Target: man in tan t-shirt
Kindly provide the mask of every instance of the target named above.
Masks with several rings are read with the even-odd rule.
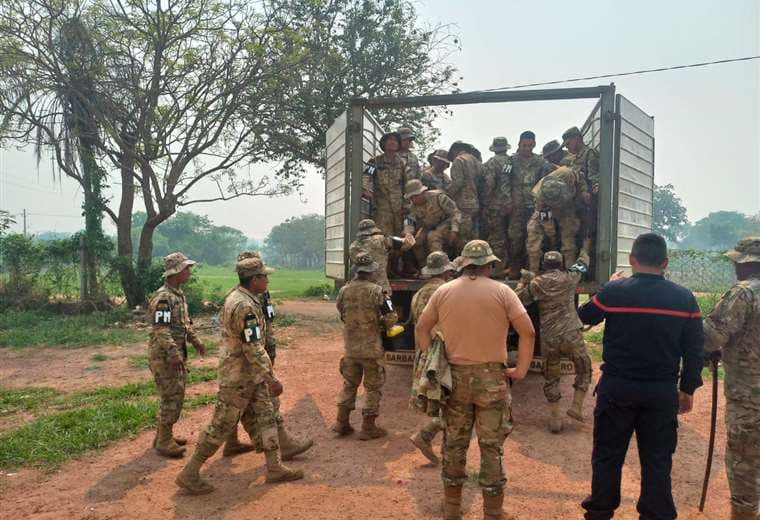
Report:
[[[525,309],[516,294],[506,285],[491,278],[497,259],[486,241],[474,240],[467,243],[462,251],[464,272],[461,277],[440,287],[432,296],[417,324],[415,334],[419,349],[428,350],[432,341],[431,331],[436,325],[446,339],[446,353],[451,366],[453,385],[451,395],[443,411],[446,435],[443,451],[444,519],[460,519],[462,487],[466,479],[466,455],[474,424],[481,451],[481,464],[479,482],[483,491],[485,520],[503,519],[503,491],[506,481],[502,466],[502,448],[509,419],[506,405],[509,398],[508,378],[516,380],[525,377],[532,357],[535,332]],[[506,342],[510,324],[519,335],[517,368],[506,368],[507,355]]]

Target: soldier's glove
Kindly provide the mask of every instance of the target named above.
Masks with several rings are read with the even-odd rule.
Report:
[[[577,272],[583,274],[584,274],[588,271],[588,267],[585,262],[581,261],[583,260],[578,260],[577,262],[568,268],[568,271],[573,272]]]
[[[268,382],[269,391],[271,397],[276,397],[280,396],[283,392],[283,386],[281,382],[275,379]]]
[[[403,242],[401,246],[401,250],[403,251],[407,251],[414,247],[416,244],[416,240],[415,238],[412,234],[406,233],[403,238]]]

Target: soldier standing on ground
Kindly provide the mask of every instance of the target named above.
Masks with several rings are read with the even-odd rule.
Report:
[[[725,370],[726,426],[727,431],[726,468],[731,496],[731,520],[759,520],[758,507],[760,503],[760,339],[760,254],[760,237],[751,237],[739,241],[735,248],[725,254],[734,262],[738,281],[721,299],[704,323],[705,335],[705,349],[709,356],[722,356]]]
[[[405,235],[414,235],[414,243],[413,251],[419,265],[425,265],[427,255],[433,251],[443,251],[456,245],[461,223],[461,213],[453,200],[445,193],[439,190],[428,190],[419,180],[413,179],[408,182],[405,188],[405,198],[411,201],[410,212],[405,229]]]
[[[437,325],[445,340],[445,352],[451,368],[453,384],[451,394],[443,410],[443,420],[445,427],[442,474],[445,494],[444,519],[461,519],[462,486],[467,479],[466,456],[472,433],[475,426],[481,453],[479,481],[483,494],[485,520],[504,520],[503,504],[506,479],[502,465],[503,447],[511,417],[508,412],[509,389],[507,378],[522,379],[527,373],[533,353],[534,331],[530,318],[520,300],[506,284],[491,279],[494,266],[499,260],[485,241],[474,240],[466,244],[462,252],[464,271],[462,276],[438,288],[430,299],[416,326],[415,337],[420,350],[426,351],[431,347],[433,330]],[[510,324],[519,335],[517,368],[507,368],[506,337]]]
[[[561,372],[560,363],[561,355],[569,355],[575,367],[574,397],[572,406],[567,410],[567,415],[579,421],[583,421],[583,404],[592,379],[592,365],[581,330],[583,326],[578,317],[575,302],[576,289],[588,265],[589,259],[585,251],[581,251],[580,257],[576,263],[567,270],[563,270],[563,255],[557,251],[548,251],[543,258],[543,273],[537,276],[529,271],[523,271],[521,279],[516,289],[517,294],[525,306],[537,301],[539,311],[541,336],[541,353],[544,359],[544,393],[550,405],[550,417],[549,428],[552,433],[559,433],[563,426],[560,410],[561,393],[559,388]]]
[[[444,284],[454,278],[457,267],[449,259],[446,253],[441,251],[436,251],[429,254],[426,260],[426,264],[422,271],[422,275],[429,278],[424,285],[414,295],[411,302],[412,319],[417,323],[425,307],[435,291]],[[411,442],[422,452],[424,456],[434,464],[438,464],[439,460],[432,448],[432,442],[438,432],[443,431],[443,424],[440,417],[434,417],[424,426],[410,438]],[[424,359],[418,356],[418,363],[424,364]],[[434,328],[433,333],[441,333]]]
[[[407,168],[407,179],[419,179],[421,174],[421,166],[419,162],[419,158],[411,151],[416,137],[413,131],[407,127],[400,127],[397,131],[401,138],[399,153],[399,155],[406,164]]]
[[[275,376],[270,359],[264,345],[266,334],[267,322],[257,297],[268,290],[268,274],[272,272],[259,258],[247,258],[237,263],[236,269],[240,283],[225,299],[223,311],[223,351],[218,368],[219,388],[215,410],[211,422],[201,434],[191,459],[176,478],[176,484],[193,494],[204,494],[212,492],[215,488],[200,477],[199,471],[204,462],[214,454],[240,421],[251,438],[259,437],[264,451],[267,469],[266,482],[290,481],[303,478],[302,470],[292,470],[282,464],[277,426],[271,396],[279,396],[282,392],[282,385]]]
[[[439,149],[428,155],[428,161],[431,165],[422,170],[421,176],[421,181],[427,187],[432,190],[438,190],[447,191],[451,183],[451,179],[445,170],[450,166],[451,162],[448,158],[448,151]]]
[[[483,173],[483,166],[476,154],[476,150],[469,144],[458,141],[451,145],[447,157],[452,161],[451,172],[452,183],[449,187],[448,194],[455,202],[462,215],[460,228],[457,240],[457,254],[461,251],[464,244],[476,237],[478,221],[479,206],[478,197],[478,186],[481,181]]]
[[[375,424],[379,411],[382,387],[385,381],[384,354],[381,335],[383,328],[390,329],[397,321],[397,316],[390,301],[379,285],[371,280],[379,266],[370,255],[361,252],[355,259],[355,278],[340,290],[337,299],[337,307],[344,325],[344,356],[340,362],[340,372],[344,379],[343,388],[338,399],[338,410],[336,422],[332,430],[340,436],[348,435],[354,431],[350,424],[350,413],[354,408],[359,385],[363,382],[365,390],[365,404],[362,412],[363,418],[359,439],[368,440],[386,436],[387,432]]]
[[[367,168],[372,171],[373,183],[373,212],[375,224],[386,234],[393,236],[400,236],[403,229],[403,189],[407,179],[407,165],[398,153],[401,143],[401,136],[396,132],[384,134],[380,140],[380,147],[384,153],[370,160]]]
[[[389,296],[393,293],[388,279],[387,269],[390,252],[394,250],[404,251],[414,244],[414,238],[406,234],[404,241],[388,236],[380,230],[370,218],[360,221],[356,240],[352,242],[349,248],[349,256],[352,264],[355,264],[357,256],[361,253],[368,253],[377,261],[378,267],[373,280],[382,287],[385,293]]]
[[[187,373],[185,365],[187,358],[187,342],[191,343],[200,355],[205,355],[204,345],[193,329],[185,297],[181,287],[191,277],[191,266],[196,264],[179,251],[164,257],[164,284],[150,298],[148,315],[152,325],[149,342],[149,366],[155,380],[159,395],[159,412],[157,432],[153,445],[159,454],[169,457],[181,457],[185,451],[186,439],[173,436],[173,426],[179,419],[184,400]]]
[[[484,164],[483,190],[480,196],[481,220],[487,230],[487,240],[491,246],[495,255],[504,260],[496,266],[496,278],[504,278],[504,267],[508,262],[506,254],[507,217],[511,211],[511,193],[509,187],[512,166],[510,157],[506,154],[510,147],[506,137],[495,137],[489,149],[496,154]]]

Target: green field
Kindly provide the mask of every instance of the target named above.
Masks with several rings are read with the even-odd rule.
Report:
[[[310,288],[326,285],[332,286],[332,280],[325,278],[323,271],[306,271],[282,269],[277,269],[270,277],[270,292],[274,298],[282,299],[304,297]],[[201,266],[194,269],[194,273],[203,287],[205,292],[212,292],[219,289],[225,292],[238,283],[236,274],[230,267],[212,266]]]

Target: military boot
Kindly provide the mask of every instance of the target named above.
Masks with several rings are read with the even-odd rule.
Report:
[[[157,434],[154,442],[154,446],[157,452],[163,456],[173,458],[178,458],[183,456],[186,450],[186,449],[175,442],[172,436],[172,425],[159,423],[158,425]]]
[[[230,433],[226,439],[225,442],[222,455],[224,457],[233,457],[245,453],[253,451],[256,448],[251,444],[239,442],[237,424],[234,429]]]
[[[361,440],[369,440],[384,437],[388,434],[385,429],[378,427],[375,423],[377,416],[375,415],[363,415],[362,427],[358,437]]]
[[[297,470],[291,469],[282,464],[281,456],[279,448],[274,450],[265,451],[266,464],[267,468],[266,482],[271,483],[291,481],[302,479],[304,475],[303,471],[299,469]]]
[[[560,408],[560,401],[549,403],[550,412],[549,427],[550,432],[556,434],[561,432],[563,428],[563,422],[561,413]]]
[[[484,520],[513,520],[513,516],[508,514],[503,511],[503,505],[504,497],[503,493],[495,496],[484,493],[483,494],[483,502]]]
[[[172,436],[175,443],[179,445],[180,446],[185,446],[188,442],[186,438],[180,436],[176,436],[173,434]]]
[[[568,416],[578,421],[582,422],[584,421],[583,412],[583,405],[586,395],[586,391],[576,389],[574,395],[573,403],[570,408],[566,412]]]
[[[296,456],[307,451],[313,446],[313,439],[302,439],[291,436],[283,424],[278,424],[278,436],[281,455],[282,459],[286,461],[290,460]]]
[[[208,494],[214,491],[214,487],[209,483],[200,477],[199,471],[205,461],[216,451],[216,447],[206,445],[200,441],[194,453],[186,465],[175,479],[176,484],[187,491],[191,494],[196,495]]]
[[[350,424],[350,417],[351,409],[343,406],[339,406],[337,415],[336,422],[332,427],[332,431],[336,433],[340,436],[345,436],[350,434],[354,432],[354,430]]]
[[[421,430],[416,433],[409,439],[416,448],[432,463],[436,465],[439,464],[439,458],[435,454],[433,450],[431,442],[426,441]]]
[[[444,520],[461,520],[462,516],[461,510],[462,492],[463,488],[460,484],[459,486],[444,486],[443,516]]]
[[[760,520],[760,515],[758,512],[754,512],[738,511],[732,504],[731,511],[731,515],[730,520]]]

